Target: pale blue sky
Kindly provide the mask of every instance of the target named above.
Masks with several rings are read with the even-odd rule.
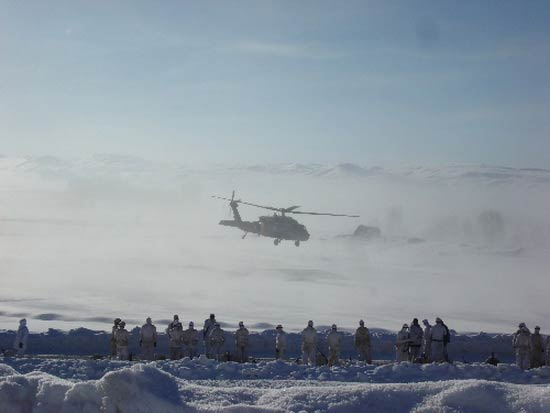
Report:
[[[26,1],[0,0],[0,152],[9,155],[53,155],[78,157],[100,152],[124,153],[152,159],[198,163],[205,162],[355,162],[363,164],[421,164],[480,163],[550,168],[550,1],[280,1]]]

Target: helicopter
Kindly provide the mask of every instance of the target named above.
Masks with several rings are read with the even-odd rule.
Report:
[[[245,232],[241,239],[243,239],[250,233],[258,234],[260,236],[274,238],[274,245],[278,245],[283,240],[289,240],[293,241],[297,247],[304,241],[308,240],[310,236],[305,226],[286,214],[295,214],[325,216],[346,217],[357,218],[359,215],[351,215],[300,211],[296,210],[301,207],[296,205],[285,208],[279,208],[268,206],[260,205],[235,199],[235,191],[233,190],[231,198],[227,198],[218,196],[211,197],[228,201],[233,214],[234,220],[220,220],[219,225],[229,226],[238,228]],[[272,216],[260,216],[258,221],[243,221],[238,210],[239,204],[275,211]]]

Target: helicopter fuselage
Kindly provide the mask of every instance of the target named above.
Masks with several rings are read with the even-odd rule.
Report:
[[[282,240],[289,240],[294,241],[298,246],[300,241],[307,241],[310,236],[305,226],[301,224],[293,218],[287,216],[276,214],[269,216],[261,216],[258,221],[243,221],[240,216],[239,212],[237,208],[237,204],[232,202],[230,206],[233,211],[234,220],[223,220],[218,223],[221,225],[235,227],[240,229],[246,233],[243,237],[248,233],[252,233],[267,237],[274,238],[276,246]]]
[[[310,236],[305,226],[290,217],[278,215],[274,215],[272,216],[261,216],[258,221],[227,220],[223,220],[218,223],[221,225],[230,226],[238,228],[247,233],[252,233],[267,237],[273,238],[277,240],[307,241]]]

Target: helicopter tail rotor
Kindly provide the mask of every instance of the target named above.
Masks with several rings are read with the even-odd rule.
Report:
[[[243,201],[239,200],[235,200],[235,192],[233,189],[231,198],[222,197],[213,195],[211,197],[216,199],[220,199],[230,201],[230,203],[234,203],[233,202],[237,203],[241,203]]]
[[[228,217],[231,217],[233,209],[232,208],[234,200],[235,194],[235,190],[233,190],[232,193],[230,201],[228,207]]]
[[[234,221],[237,222],[242,222],[239,212],[237,208],[240,203],[244,203],[239,199],[240,200],[235,200],[235,192],[233,189],[232,193],[231,198],[222,197],[218,196],[211,196],[212,198],[225,200],[230,202],[229,203],[229,216],[233,213]]]

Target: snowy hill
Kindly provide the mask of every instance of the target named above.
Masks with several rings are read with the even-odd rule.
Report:
[[[246,166],[236,169],[240,169],[258,173],[280,175],[305,175],[329,178],[366,178],[375,176],[392,178],[435,181],[455,181],[476,182],[488,184],[503,183],[550,183],[550,170],[531,168],[517,168],[482,165],[454,165],[438,167],[426,167],[418,166],[391,168],[376,166],[369,167],[350,163],[333,165],[311,164],[307,165],[299,164],[281,164]]]
[[[452,165],[437,167],[414,166],[402,167],[367,166],[350,163],[343,163],[334,165],[289,163],[246,165],[237,166],[231,165],[205,165],[200,168],[190,168],[184,164],[155,162],[132,156],[113,154],[97,154],[88,158],[76,159],[64,159],[52,156],[14,158],[5,156],[0,158],[0,173],[21,173],[53,178],[70,178],[90,176],[105,176],[133,178],[152,176],[169,178],[189,173],[224,173],[247,172],[259,174],[293,176],[305,176],[336,179],[341,178],[360,178],[383,177],[395,179],[407,179],[421,181],[455,181],[475,182],[487,184],[524,183],[529,184],[550,183],[550,170],[534,168],[517,168],[483,165]]]

